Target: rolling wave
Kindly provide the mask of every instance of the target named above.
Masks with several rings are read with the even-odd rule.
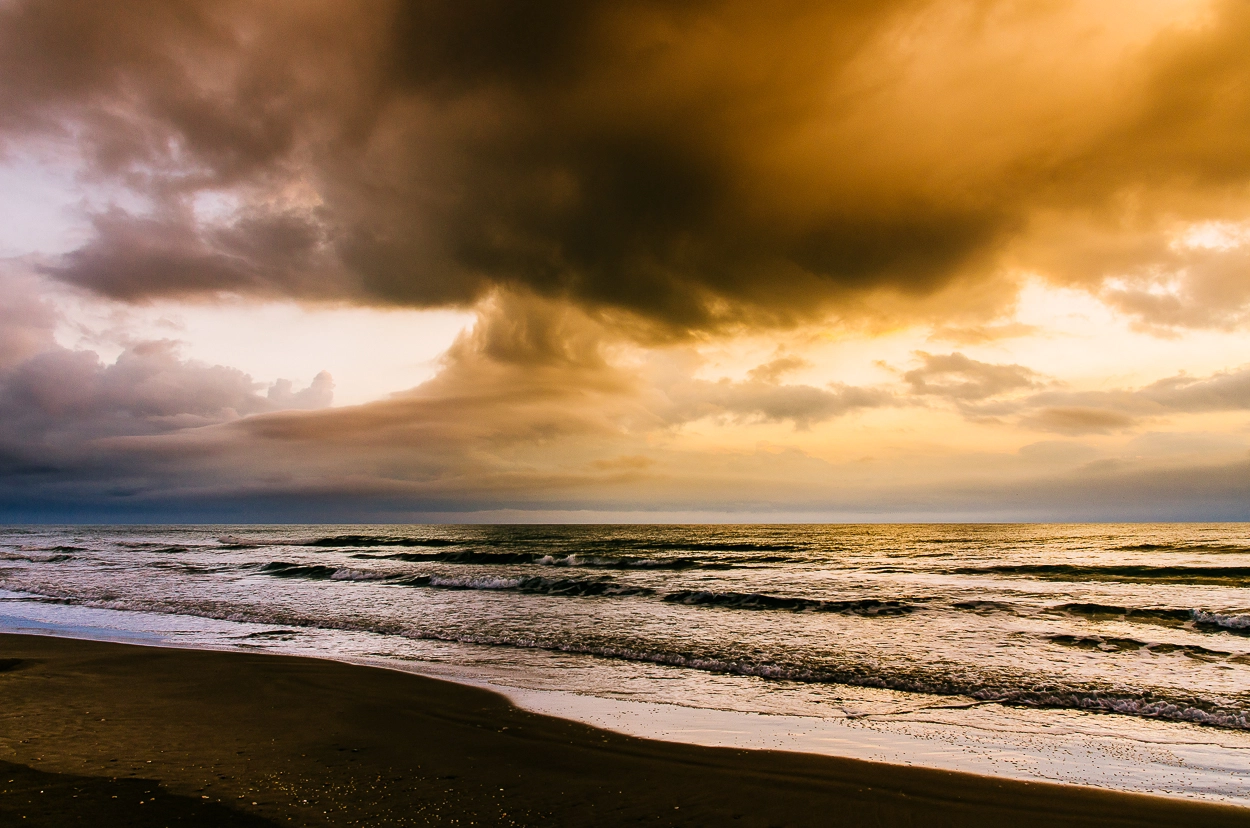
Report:
[[[989,614],[999,612],[1014,614],[1018,614],[1019,610],[1017,606],[1009,602],[990,600],[971,600],[967,601],[956,602],[951,605],[955,609],[975,612],[981,614]]]
[[[1250,546],[1230,544],[1182,543],[1139,543],[1111,547],[1116,551],[1165,552],[1182,552],[1216,554],[1250,554]]]
[[[456,590],[512,591],[521,593],[579,597],[608,596],[642,596],[655,594],[653,589],[620,584],[606,577],[591,579],[527,577],[412,575],[396,575],[392,573],[374,573],[324,565],[310,565],[285,562],[272,562],[259,568],[258,572],[276,577],[326,581],[369,581],[401,586],[427,587]]]
[[[73,560],[76,555],[65,553],[45,554],[43,555],[33,552],[22,553],[0,552],[0,560],[33,563],[55,563]]]
[[[314,580],[328,580],[338,571],[338,567],[322,565],[307,565],[285,562],[272,562],[259,567],[259,572],[276,577],[289,578],[298,578]]]
[[[520,565],[533,564],[545,566],[614,569],[682,570],[695,568],[718,569],[728,568],[727,564],[708,564],[692,558],[652,558],[621,556],[597,556],[574,553],[559,558],[550,554],[522,552],[486,552],[470,549],[442,552],[401,552],[380,554],[356,553],[351,556],[358,559],[387,560],[397,560],[415,563],[449,563],[483,565]]]
[[[394,585],[468,590],[511,591],[522,593],[582,597],[605,596],[649,596],[657,594],[655,589],[618,583],[607,576],[592,578],[551,578],[540,576],[502,576],[480,575],[449,576],[436,574],[404,575],[368,573],[325,565],[298,564],[287,562],[271,562],[259,568],[258,572],[278,577],[317,580],[362,580],[383,582]],[[905,615],[916,609],[910,602],[872,598],[849,600],[825,600],[767,595],[759,593],[680,591],[663,595],[664,602],[688,605],[753,610],[778,610],[796,612],[825,612],[851,614],[869,617]]]
[[[1243,731],[1250,730],[1250,711],[1231,701],[1172,692],[1088,684],[1039,683],[1032,676],[978,676],[961,670],[952,672],[937,665],[883,667],[880,663],[812,664],[764,659],[718,652],[699,653],[650,647],[643,642],[612,644],[590,639],[575,640],[449,633],[358,616],[317,617],[292,609],[247,607],[208,601],[91,600],[40,596],[44,601],[121,610],[187,615],[288,628],[351,630],[420,639],[589,655],[597,657],[658,664],[706,672],[750,676],[772,681],[837,684],[946,696],[959,696],[979,702],[1023,707],[1069,709],[1184,722]],[[283,629],[252,636],[259,639],[293,634],[293,630]]]
[[[554,579],[535,576],[510,578],[417,576],[396,582],[414,586],[425,586],[444,589],[511,591],[527,594],[579,597],[618,596],[645,596],[655,594],[653,589],[620,584],[609,579]]]
[[[637,550],[703,552],[707,553],[726,552],[752,553],[757,552],[801,552],[808,551],[808,547],[803,544],[758,542],[718,542],[714,541],[696,542],[666,541],[626,541],[612,544],[614,548],[628,548]],[[785,558],[775,558],[771,560],[788,560]]]
[[[454,563],[488,565],[507,565],[526,564],[535,562],[537,555],[533,553],[509,552],[483,552],[469,549],[444,552],[416,553],[405,552],[381,554],[356,553],[351,556],[358,559],[391,560],[418,563]]]
[[[693,558],[653,558],[622,556],[599,556],[576,554],[571,554],[561,558],[546,554],[534,562],[546,566],[560,566],[617,569],[682,570],[694,568],[728,568],[727,565],[707,564]]]
[[[1056,610],[1070,614],[1083,616],[1096,620],[1119,618],[1127,620],[1151,623],[1185,623],[1193,620],[1194,610],[1161,608],[1139,608],[1091,603],[1073,603],[1057,606]]]
[[[460,541],[438,538],[412,538],[404,537],[349,534],[319,538],[302,542],[296,545],[311,547],[368,547],[391,546],[416,547],[443,547],[464,545],[464,541]]]
[[[948,571],[955,574],[974,575],[1010,575],[1032,577],[1054,580],[1087,581],[1169,582],[1189,584],[1214,584],[1236,586],[1250,586],[1250,567],[1168,566],[1130,565],[1024,564],[956,568]]]
[[[905,602],[893,600],[867,599],[837,601],[775,596],[756,593],[691,591],[683,591],[666,595],[663,601],[688,605],[722,607],[749,610],[783,610],[795,612],[826,612],[843,613],[867,616],[887,616],[908,614],[914,610],[914,606]]]
[[[224,573],[239,570],[238,566],[231,565],[219,566],[185,563],[177,561],[162,560],[145,565],[149,568],[185,574],[199,575]]]
[[[1137,639],[1121,637],[1087,636],[1061,634],[1046,637],[1053,643],[1074,648],[1107,652],[1145,652],[1159,654],[1179,653],[1187,656],[1208,659],[1224,659],[1234,657],[1232,652],[1215,650],[1197,645],[1190,645],[1142,641]]]

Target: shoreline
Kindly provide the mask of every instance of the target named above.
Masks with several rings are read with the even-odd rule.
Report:
[[[158,614],[112,609],[87,609],[88,617],[54,619],[46,614],[61,607],[44,607],[40,618],[0,613],[0,633],[47,635],[76,639],[220,652],[270,653],[385,669],[498,693],[528,712],[648,740],[709,747],[789,752],[970,774],[987,778],[1048,783],[1250,808],[1245,772],[1230,771],[1244,761],[1249,744],[1230,744],[1223,730],[1183,724],[1191,732],[1179,741],[1172,722],[1153,736],[1139,729],[1163,724],[1129,717],[1099,715],[1067,711],[1041,711],[978,705],[983,714],[970,721],[944,715],[945,707],[922,704],[914,711],[888,710],[892,724],[861,726],[859,717],[806,716],[798,713],[700,704],[614,697],[513,682],[515,676],[478,663],[470,653],[457,654],[464,661],[401,657],[371,651],[367,642],[343,652],[318,646],[311,650],[241,644],[236,630],[226,640],[179,641],[187,622],[226,623],[196,616]],[[147,619],[143,624],[116,627],[114,615]],[[893,720],[899,712],[916,716]],[[1229,754],[1221,757],[1210,754],[1211,749]]]
[[[122,816],[109,816],[110,787],[138,779],[160,786],[156,801],[176,810],[183,825],[208,807],[228,809],[232,823],[218,812],[208,824],[336,825],[547,824],[778,825],[838,824],[987,825],[1009,819],[1019,825],[1165,825],[1184,819],[1207,825],[1250,824],[1250,809],[1230,805],[807,754],[708,747],[642,739],[521,710],[497,692],[382,666],[367,666],[319,658],[0,633],[0,689],[6,701],[0,738],[6,780],[27,779],[29,792],[0,795],[0,815],[37,817],[12,810],[40,806],[31,792],[57,778],[84,791],[60,800],[67,811],[45,825],[90,816],[105,825],[132,824],[157,812],[135,804]]]

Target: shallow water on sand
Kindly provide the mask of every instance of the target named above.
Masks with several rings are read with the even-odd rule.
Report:
[[[705,743],[795,749],[1165,793],[1246,801],[1250,766],[1250,525],[1204,525],[457,527],[366,526],[200,527],[16,527],[0,531],[0,622],[6,627],[199,646],[245,647],[384,663],[499,687],[527,706],[632,732]]]

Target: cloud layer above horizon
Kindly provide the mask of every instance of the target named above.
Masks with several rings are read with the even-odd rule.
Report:
[[[34,165],[68,186],[55,232],[70,240],[55,250],[8,240],[0,312],[0,480],[9,519],[126,516],[383,519],[647,514],[856,518],[1250,518],[1250,50],[1250,8],[1232,0],[877,2],[456,2],[8,0],[0,8],[0,163]],[[144,307],[220,306],[286,303],[362,313],[462,309],[477,319],[445,347],[433,378],[360,405],[332,406],[335,380],[323,372],[305,386],[182,357],[188,344],[131,326],[109,356],[63,334],[76,306],[123,318]],[[409,346],[379,338],[376,351]]]

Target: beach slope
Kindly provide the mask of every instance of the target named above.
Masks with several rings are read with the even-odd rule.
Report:
[[[518,710],[502,697],[486,691],[388,670],[256,653],[194,651],[21,635],[0,635],[0,825],[188,826],[337,825],[471,825],[996,826],[1249,826],[1250,809],[799,754],[708,748],[636,739]]]

